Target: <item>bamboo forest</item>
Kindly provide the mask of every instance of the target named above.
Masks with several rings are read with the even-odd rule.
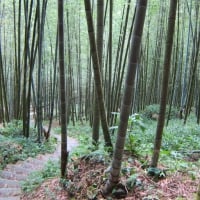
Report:
[[[105,199],[110,200],[120,199],[133,200],[200,200],[200,0],[56,0],[0,0],[0,200],[101,200]]]

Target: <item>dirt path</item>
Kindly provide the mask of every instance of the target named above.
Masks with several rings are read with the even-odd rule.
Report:
[[[20,181],[25,180],[28,176],[30,173],[41,170],[47,162],[49,160],[58,160],[60,156],[61,148],[60,136],[54,134],[52,135],[58,139],[58,144],[56,149],[54,153],[50,154],[40,155],[34,158],[28,158],[27,160],[23,161],[19,161],[15,164],[9,164],[4,170],[0,172],[0,200],[20,200],[21,190],[20,185]],[[70,151],[75,147],[79,144],[78,143],[75,139],[68,137],[68,142],[67,147],[68,151]]]

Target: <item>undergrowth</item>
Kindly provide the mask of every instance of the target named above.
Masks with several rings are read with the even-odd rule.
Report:
[[[183,125],[183,121],[176,119],[170,120],[168,126],[164,128],[162,144],[159,162],[167,171],[167,175],[170,173],[180,172],[187,173],[192,179],[196,179],[198,176],[200,165],[199,157],[191,162],[187,159],[191,158],[191,153],[197,150],[200,150],[200,144],[199,140],[200,136],[200,127],[196,123],[195,116],[190,116],[186,125]],[[157,122],[152,120],[144,119],[139,114],[130,116],[125,147],[126,160],[122,164],[122,174],[129,174],[130,178],[134,176],[134,180],[137,175],[134,171],[133,167],[129,167],[129,163],[132,163],[136,159],[145,166],[149,164],[152,155]],[[101,142],[96,150],[92,145],[91,134],[91,128],[86,124],[82,125],[68,127],[69,135],[78,139],[80,145],[71,152],[70,151],[69,165],[78,161],[81,162],[82,159],[87,160],[87,159],[103,163],[107,166],[110,164],[112,157],[104,147],[103,137],[101,133]],[[30,182],[31,183],[25,182],[23,190],[27,192],[32,190],[46,179],[55,176],[59,176],[59,165],[54,163],[54,165],[49,164],[45,169],[29,178]],[[113,131],[112,134],[113,143],[115,143],[117,131]],[[114,126],[113,130],[117,129],[117,126]],[[78,170],[75,167],[74,170]]]
[[[26,180],[21,182],[21,187],[23,191],[27,193],[32,191],[38,187],[38,186],[46,180],[60,175],[60,173],[59,162],[56,162],[48,161],[45,166],[41,171],[37,171],[30,174]]]
[[[37,144],[35,135],[36,133],[35,129],[30,129],[31,137],[27,139],[22,134],[22,122],[20,121],[13,121],[13,122],[6,124],[8,125],[4,128],[0,129],[0,169],[3,169],[7,164],[16,162],[19,160],[24,160],[28,158],[29,157],[34,157],[39,154],[50,153],[54,151],[56,147],[56,141],[53,137],[47,142],[38,143]]]
[[[146,106],[144,110],[141,112],[144,117],[148,119],[152,119],[153,115],[156,114],[158,115],[159,113],[160,105],[158,104],[154,104]],[[170,106],[168,104],[166,107],[166,116],[167,118],[169,114],[169,110],[170,112],[170,119],[176,119],[178,116],[178,112],[179,114],[178,108],[172,106],[171,109],[170,111]]]
[[[188,119],[186,124],[184,125],[182,120],[178,119],[171,119],[167,127],[164,127],[162,143],[159,162],[164,164],[168,168],[173,171],[187,167],[191,169],[191,165],[199,165],[199,161],[193,163],[187,162],[187,157],[195,150],[200,150],[200,127],[196,123],[195,115],[191,115]],[[151,158],[153,150],[154,141],[157,123],[157,121],[153,121],[142,117],[144,115],[136,114],[132,114],[129,118],[127,134],[125,146],[125,151],[130,152],[134,156],[138,157],[143,162],[150,162],[145,158],[147,157]],[[101,132],[100,139],[101,141],[99,145],[99,149],[97,151],[92,144],[91,133],[92,131],[88,124],[79,124],[75,126],[69,125],[68,130],[68,134],[73,137],[77,138],[79,142],[79,146],[71,153],[71,158],[75,157],[90,156],[98,154],[106,158],[112,159],[108,153],[104,147],[104,143],[103,138]],[[115,144],[117,132],[118,124],[114,125],[116,126],[111,127],[113,144]],[[113,113],[118,117],[120,113]]]
[[[173,172],[180,170],[184,172],[189,172],[194,178],[198,172],[198,167],[200,167],[200,128],[198,124],[196,124],[196,120],[194,115],[191,115],[188,119],[186,124],[184,125],[182,120],[175,118],[177,119],[170,120],[168,126],[165,126],[163,132],[162,145],[161,147],[159,163],[162,163],[168,171]],[[150,162],[153,151],[157,122],[146,118],[142,118],[143,115],[137,114],[133,114],[129,118],[127,133],[125,146],[125,150],[138,158],[144,165],[148,166]],[[117,129],[119,126],[114,126],[110,129]],[[116,130],[114,133],[115,137],[117,133]],[[115,113],[113,114],[119,115],[119,113]],[[188,162],[190,161],[196,161],[194,162]]]

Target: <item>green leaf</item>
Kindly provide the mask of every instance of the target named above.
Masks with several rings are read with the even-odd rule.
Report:
[[[166,177],[166,172],[165,171],[155,167],[149,167],[147,170],[147,174],[150,176],[152,176],[158,179],[161,179]]]
[[[92,186],[91,186],[87,188],[87,196],[89,200],[91,200],[95,199],[98,193],[98,189],[96,187]]]
[[[128,190],[132,190],[136,184],[137,180],[137,176],[134,174],[135,175],[131,175],[126,181],[126,186]]]

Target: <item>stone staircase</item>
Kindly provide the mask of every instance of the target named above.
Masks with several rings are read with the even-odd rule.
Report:
[[[0,200],[20,200],[20,197],[22,192],[20,186],[20,182],[24,180],[28,177],[30,173],[41,170],[49,160],[57,160],[60,158],[61,146],[60,140],[60,136],[54,135],[53,136],[57,138],[58,144],[56,149],[54,153],[50,154],[40,155],[34,158],[28,158],[27,160],[23,161],[19,161],[16,163],[7,165],[5,169],[0,172]],[[68,151],[70,151],[75,147],[79,144],[78,143],[75,139],[71,138],[68,137]]]

